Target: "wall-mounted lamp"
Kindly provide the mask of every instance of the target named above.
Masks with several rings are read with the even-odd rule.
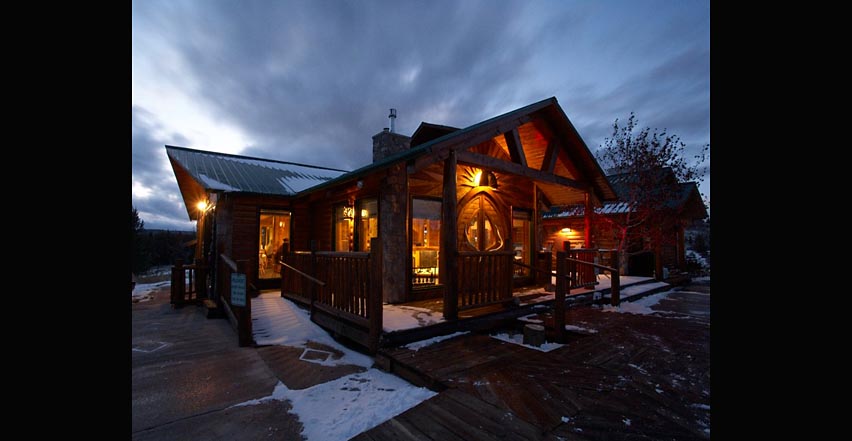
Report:
[[[484,174],[482,170],[478,170],[475,175],[473,179],[473,184],[476,186],[487,186],[495,189],[498,188],[498,184],[496,176],[493,172],[487,170]]]
[[[563,228],[560,230],[562,234],[568,234],[572,232],[571,228]]]
[[[206,211],[208,207],[208,202],[205,200],[201,200],[203,201],[199,201],[196,205],[197,209],[202,212]]]
[[[366,209],[362,209],[361,212],[361,217],[363,218],[367,218],[369,215],[368,211]]]

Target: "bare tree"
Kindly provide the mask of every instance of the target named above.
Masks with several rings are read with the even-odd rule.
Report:
[[[666,231],[677,218],[677,207],[675,203],[680,195],[680,182],[699,182],[703,180],[702,166],[709,151],[709,144],[702,146],[701,151],[690,160],[685,154],[686,146],[677,135],[669,135],[665,130],[637,129],[638,122],[632,111],[626,125],[620,126],[617,118],[614,123],[612,135],[596,153],[598,161],[608,172],[622,204],[616,215],[593,214],[593,222],[599,225],[606,224],[614,230],[618,240],[618,251],[621,258],[620,267],[624,272],[628,255],[651,250],[659,252],[661,246],[667,244],[671,237]]]

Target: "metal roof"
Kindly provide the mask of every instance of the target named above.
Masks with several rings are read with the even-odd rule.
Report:
[[[183,167],[199,185],[210,191],[228,191],[290,196],[343,175],[347,171],[296,163],[205,151],[166,145],[168,156]]]
[[[695,182],[678,183],[677,194],[672,195],[671,199],[666,202],[669,207],[680,210],[685,209],[691,210],[688,214],[697,219],[708,217]],[[569,206],[556,206],[541,216],[546,219],[551,219],[577,217],[583,217],[585,212],[584,205],[571,205]],[[605,202],[602,207],[596,207],[594,211],[598,214],[624,214],[628,212],[629,204],[623,200],[611,202]],[[627,195],[627,185],[628,178],[623,174],[608,176],[612,185],[620,195]],[[688,202],[692,205],[687,206]]]

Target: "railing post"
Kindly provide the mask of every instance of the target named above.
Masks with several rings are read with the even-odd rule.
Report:
[[[370,261],[371,265],[369,299],[368,309],[369,319],[369,337],[368,348],[371,354],[375,354],[377,352],[382,331],[383,323],[383,308],[382,304],[383,300],[382,259],[382,250],[381,239],[377,237],[371,239],[370,250]]]
[[[565,301],[568,282],[566,278],[567,262],[566,260],[567,254],[564,250],[557,252],[557,274],[554,309],[553,315],[556,338],[556,342],[560,343],[564,343],[565,339]]]
[[[196,290],[196,299],[202,299],[208,297],[207,276],[207,268],[204,263],[203,259],[195,258],[196,276]]]
[[[183,306],[184,300],[184,277],[183,259],[176,259],[175,264],[172,269],[172,288],[171,292],[172,294],[171,303],[177,307]]]
[[[317,276],[316,267],[316,252],[318,248],[317,240],[310,240],[310,268],[309,273],[313,276]],[[320,288],[314,283],[310,283],[309,295],[310,297],[310,316],[313,317],[315,312],[315,304],[317,296],[317,290]]]
[[[245,289],[245,297],[246,303],[244,307],[231,305],[234,310],[234,313],[237,319],[237,325],[238,341],[240,347],[249,346],[252,344],[252,332],[250,310],[251,295],[249,291],[249,287],[251,280],[249,270],[248,260],[237,260],[237,272],[245,275],[246,284]]]
[[[611,276],[611,306],[619,306],[620,302],[620,270],[614,270]]]
[[[281,261],[285,261],[285,256],[290,256],[290,247],[289,243],[283,243],[282,246],[282,252],[280,256],[275,256],[274,265],[278,264],[277,259],[280,259]],[[279,264],[279,269],[281,281],[280,291],[280,295],[283,299],[285,291],[285,267]],[[292,265],[293,259],[289,259]]]

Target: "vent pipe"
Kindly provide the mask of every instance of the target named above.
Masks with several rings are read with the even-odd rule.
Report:
[[[391,133],[395,133],[395,120],[397,116],[397,113],[395,108],[391,108],[390,111],[389,117],[390,121],[390,131]]]

